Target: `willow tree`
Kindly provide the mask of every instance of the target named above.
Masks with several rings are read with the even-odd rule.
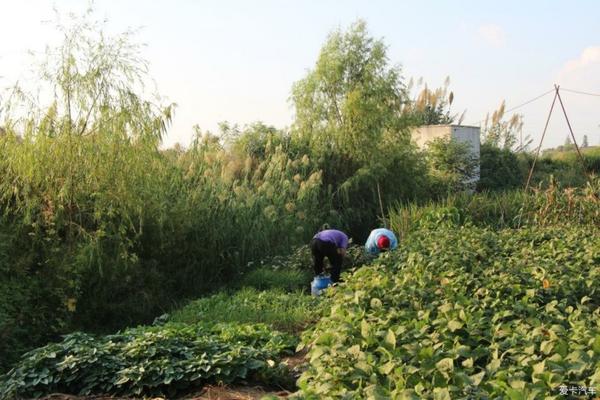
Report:
[[[57,15],[56,28],[63,40],[56,46],[47,46],[45,56],[31,80],[35,82],[36,88],[29,88],[16,85],[2,106],[3,115],[8,119],[5,123],[10,127],[14,127],[16,116],[23,117],[20,121],[37,127],[34,133],[42,135],[61,135],[83,136],[95,134],[127,136],[134,139],[151,138],[159,142],[171,117],[172,106],[163,107],[160,103],[160,97],[148,89],[148,62],[141,57],[142,46],[134,40],[134,30],[112,35],[107,34],[104,28],[106,21],[94,21],[94,11],[90,8],[82,15],[69,15],[68,21],[63,21],[61,16]],[[23,128],[17,128],[25,133],[32,133]]]
[[[420,174],[415,173],[415,169],[421,166],[411,145],[407,119],[402,114],[403,106],[409,101],[406,89],[402,79],[400,67],[390,64],[384,42],[369,35],[365,22],[359,20],[345,31],[337,30],[330,34],[321,50],[315,66],[305,77],[293,86],[291,98],[295,108],[294,137],[309,147],[312,154],[319,158],[319,163],[324,173],[324,181],[338,198],[338,207],[351,212],[358,212],[362,227],[355,227],[359,235],[363,234],[367,224],[372,225],[375,211],[383,212],[378,194],[383,193],[382,199],[397,200],[414,194],[415,180]]]
[[[48,47],[36,80],[37,92],[16,86],[2,107],[7,131],[12,135],[21,137],[22,146],[14,146],[3,161],[15,176],[13,183],[7,180],[0,184],[0,199],[13,201],[21,208],[36,208],[41,199],[25,195],[12,187],[27,177],[27,185],[38,188],[35,192],[47,202],[52,202],[68,221],[66,239],[72,239],[76,230],[87,229],[83,220],[74,224],[77,215],[87,206],[94,210],[89,214],[98,215],[97,202],[90,199],[89,192],[105,193],[108,186],[114,189],[113,199],[125,194],[135,174],[144,176],[155,154],[171,117],[172,105],[162,107],[159,96],[151,94],[147,87],[149,79],[147,62],[141,57],[141,46],[133,40],[131,31],[109,36],[104,30],[104,21],[96,22],[91,9],[81,16],[72,15],[67,23],[58,20],[57,28],[62,37],[60,45]],[[132,168],[127,156],[134,158],[146,157],[137,171],[120,172]],[[131,198],[119,198],[120,204],[131,204],[139,195]],[[138,202],[132,209],[145,207]]]
[[[110,309],[111,299],[140,298],[144,289],[141,284],[134,288],[131,282],[142,282],[142,278],[150,276],[140,261],[144,248],[159,248],[157,244],[142,246],[145,237],[160,237],[168,223],[167,213],[172,207],[176,184],[170,184],[171,168],[167,168],[157,149],[170,117],[171,106],[164,107],[147,89],[147,63],[142,59],[140,46],[133,41],[131,32],[110,36],[103,30],[103,22],[93,22],[91,9],[86,15],[57,24],[62,40],[57,46],[49,46],[38,75],[29,80],[32,87],[16,87],[4,96],[0,109],[4,131],[0,138],[0,239],[0,330],[9,340],[0,346],[0,359],[7,360],[18,343],[32,345],[66,330],[74,319],[84,320],[83,327],[108,321],[102,316],[114,311]],[[139,318],[147,309],[126,309],[120,302],[121,314],[111,321],[125,321],[128,316]],[[12,292],[19,294],[14,296],[2,296]]]

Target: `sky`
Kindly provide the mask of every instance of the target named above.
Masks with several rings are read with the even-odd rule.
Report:
[[[507,108],[518,106],[559,85],[564,88],[600,95],[600,2],[592,0],[469,1],[348,1],[222,0],[218,1],[190,0],[95,0],[95,16],[109,20],[107,30],[120,33],[130,28],[140,28],[134,39],[144,45],[142,56],[150,63],[150,73],[160,94],[178,106],[163,145],[190,144],[194,125],[215,132],[221,120],[242,125],[257,121],[283,128],[291,124],[294,112],[288,100],[293,83],[303,78],[314,65],[321,47],[332,30],[347,27],[359,18],[365,20],[372,37],[383,39],[387,46],[390,63],[401,66],[405,80],[422,78],[432,88],[439,87],[448,76],[455,98],[452,110],[458,113],[466,112],[465,125],[478,125],[505,100]],[[46,45],[59,39],[53,27],[54,11],[81,13],[89,3],[82,0],[0,0],[0,87],[8,87],[17,80],[28,79],[33,65],[31,51],[38,58]],[[600,96],[583,95],[562,90],[561,95],[578,143],[587,134],[590,145],[600,144]],[[539,142],[552,100],[551,93],[516,110],[524,116],[524,135],[532,136],[534,148]],[[553,113],[543,147],[554,147],[565,142],[568,129],[561,111],[558,107]]]

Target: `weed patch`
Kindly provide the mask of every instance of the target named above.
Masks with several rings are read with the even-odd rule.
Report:
[[[173,322],[194,323],[202,322],[207,323],[229,322],[240,323],[263,323],[285,332],[298,332],[320,317],[319,306],[321,299],[313,297],[298,291],[289,293],[276,289],[265,291],[261,291],[251,288],[246,288],[235,292],[223,292],[209,297],[196,300],[172,314],[169,319]]]

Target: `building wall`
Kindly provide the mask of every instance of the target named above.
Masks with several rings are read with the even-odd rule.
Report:
[[[419,127],[413,129],[412,134],[413,139],[421,149],[426,148],[428,142],[434,139],[439,138],[448,138],[451,134],[451,125],[428,125]]]

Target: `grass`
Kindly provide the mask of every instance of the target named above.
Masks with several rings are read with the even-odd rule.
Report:
[[[299,332],[320,317],[319,304],[321,300],[298,291],[288,293],[281,289],[273,289],[262,291],[252,288],[245,288],[235,292],[223,292],[204,298],[193,301],[172,314],[169,320],[173,322],[179,322],[192,324],[203,321],[213,323],[227,322],[250,323],[265,323],[278,330],[295,333]]]
[[[574,147],[567,150],[558,150],[554,149],[550,150],[545,150],[542,155],[544,157],[551,158],[557,160],[564,160],[568,161],[575,160],[578,156]],[[579,148],[582,154],[588,157],[600,157],[600,146],[592,146],[584,148]]]
[[[240,280],[235,286],[239,288],[254,288],[260,290],[279,289],[287,291],[296,291],[306,289],[308,291],[312,277],[310,270],[301,270],[296,268],[284,269],[275,269],[270,266],[261,266],[250,271],[244,274]]]

